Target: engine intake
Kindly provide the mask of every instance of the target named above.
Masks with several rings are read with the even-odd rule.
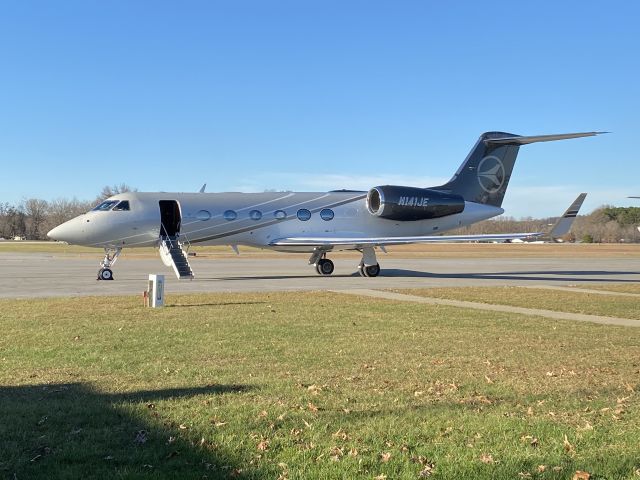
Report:
[[[459,195],[445,193],[434,190],[411,187],[386,185],[372,188],[367,195],[367,208],[371,214],[383,218],[402,221],[413,221],[438,218],[463,212],[465,206],[464,199]]]

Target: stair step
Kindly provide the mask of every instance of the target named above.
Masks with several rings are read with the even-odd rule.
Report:
[[[162,238],[162,242],[171,260],[176,276],[180,279],[193,279],[194,275],[189,263],[186,252],[183,250],[182,246],[176,237],[163,236]]]

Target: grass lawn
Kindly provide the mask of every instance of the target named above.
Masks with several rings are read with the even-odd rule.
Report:
[[[616,292],[629,293],[636,294],[640,294],[640,283],[610,283],[608,284],[584,285],[575,285],[576,289],[582,288],[602,290]]]
[[[486,303],[565,312],[635,319],[640,320],[640,299],[634,297],[613,295],[603,295],[581,291],[577,287],[574,292],[545,289],[526,288],[515,286],[498,286],[493,287],[441,288],[393,290],[402,293],[421,296]]]
[[[568,479],[578,470],[590,472],[593,479],[633,478],[640,473],[640,417],[637,391],[640,387],[640,336],[636,329],[557,321],[506,314],[360,298],[330,293],[170,295],[166,309],[144,309],[138,297],[0,301],[0,478],[315,478]],[[540,297],[556,293],[541,290]]]

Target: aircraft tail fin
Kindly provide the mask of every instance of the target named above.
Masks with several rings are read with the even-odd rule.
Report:
[[[444,185],[430,188],[460,195],[467,201],[501,207],[520,146],[532,143],[560,140],[592,136],[607,132],[592,132],[531,136],[523,136],[502,132],[487,132],[482,134],[452,179]]]
[[[549,233],[549,237],[554,240],[567,234],[569,231],[578,213],[587,194],[588,193],[581,193],[574,201],[561,217],[558,219],[552,228]]]

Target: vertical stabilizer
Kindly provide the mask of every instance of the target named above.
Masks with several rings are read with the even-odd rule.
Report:
[[[532,143],[571,139],[597,135],[605,132],[590,132],[548,135],[528,136],[523,136],[502,132],[487,132],[482,134],[476,144],[451,180],[443,185],[430,188],[460,195],[467,201],[501,207],[520,146]]]

